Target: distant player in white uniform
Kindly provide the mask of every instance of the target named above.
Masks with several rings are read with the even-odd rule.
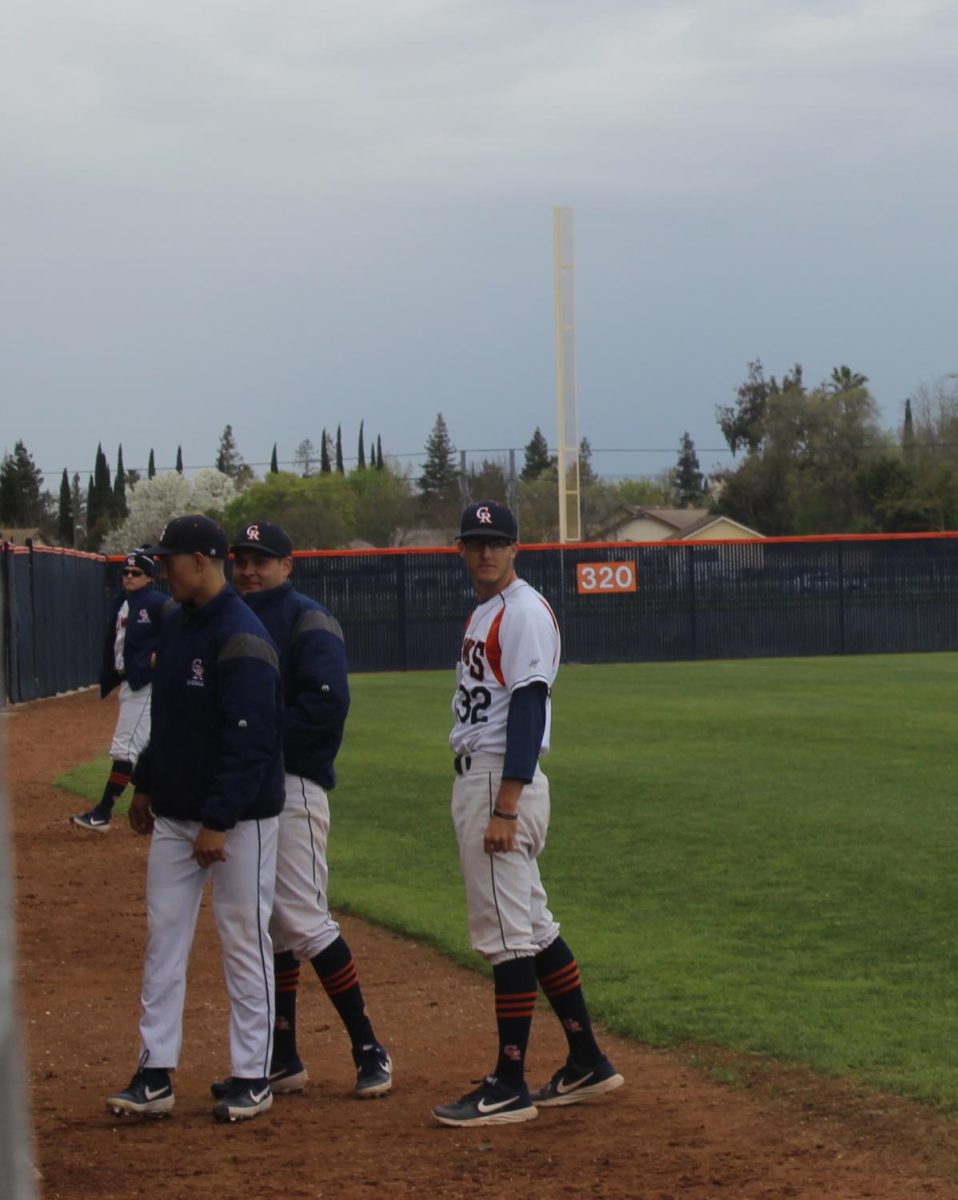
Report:
[[[471,943],[493,966],[499,1050],[496,1066],[475,1091],[432,1110],[442,1125],[475,1126],[521,1122],[538,1116],[537,1106],[568,1105],[594,1099],[624,1083],[595,1041],[576,962],[549,909],[536,861],[546,842],[550,807],[549,784],[537,761],[549,748],[552,688],[560,660],[560,637],[555,616],[544,598],[516,575],[517,525],[511,510],[491,501],[467,507],[462,518],[458,547],[480,602],[467,625],[459,659],[450,744],[456,758],[452,813],[466,888]],[[543,990],[565,1031],[570,1056],[543,1088],[531,1095],[525,1081],[525,1060],[538,986]]]
[[[119,713],[110,748],[111,769],[100,800],[91,810],[70,817],[75,827],[103,833],[109,830],[114,806],[131,780],[135,764],[150,735],[151,684],[154,654],[163,613],[173,602],[154,586],[156,567],[154,560],[139,548],[128,553],[121,572],[121,590],[112,603],[104,637],[100,675],[101,699],[119,687]]]

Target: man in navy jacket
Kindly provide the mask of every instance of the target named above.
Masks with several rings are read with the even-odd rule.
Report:
[[[276,891],[270,929],[275,952],[276,1024],[271,1079],[274,1093],[300,1091],[308,1079],[296,1044],[296,1004],[301,961],[309,960],[348,1032],[357,1075],[355,1093],[364,1099],[382,1096],[392,1087],[391,1060],[372,1028],[352,954],[328,908],[327,845],[330,820],[328,793],[336,784],[334,761],[341,744],[349,702],[346,657],[342,629],[328,609],[293,589],[289,579],[293,564],[291,540],[277,524],[258,520],[241,528],[231,548],[235,557],[233,586],[263,623],[278,646],[284,698],[285,805],[280,817]],[[215,1082],[212,1093],[219,1095],[224,1084]]]
[[[110,749],[111,768],[101,799],[93,809],[70,818],[77,828],[100,832],[109,831],[114,804],[130,782],[134,766],[150,735],[150,718],[152,663],[164,609],[172,604],[169,598],[153,586],[156,568],[154,559],[138,548],[127,555],[121,574],[121,592],[113,599],[104,637],[100,682],[101,699],[119,686],[119,714]]]
[[[187,963],[204,885],[212,880],[213,912],[221,942],[230,1008],[229,1038],[232,1069],[227,1089],[212,1112],[222,1122],[253,1117],[272,1106],[269,1077],[274,1009],[273,958],[268,927],[275,882],[278,815],[283,805],[282,694],[277,650],[260,622],[227,584],[224,572],[228,544],[223,530],[207,517],[196,515],[172,520],[151,553],[159,558],[172,595],[182,606],[162,623],[154,677],[151,739],[136,765],[129,822],[137,833],[152,833],[147,872],[148,935],[143,977],[140,1064],[128,1087],[107,1098],[114,1113],[161,1117],[174,1106],[171,1074],[177,1066],[181,1045]]]

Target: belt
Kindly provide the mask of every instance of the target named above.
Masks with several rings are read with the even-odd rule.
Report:
[[[480,770],[497,771],[501,772],[505,755],[486,752],[473,752],[475,753],[456,755],[454,759],[454,770],[458,775],[463,776],[469,773],[473,769]]]

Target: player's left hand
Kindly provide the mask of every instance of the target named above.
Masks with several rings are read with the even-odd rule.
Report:
[[[484,851],[489,854],[498,853],[506,853],[515,849],[516,844],[517,822],[492,816],[484,833]]]
[[[202,868],[208,867],[217,862],[225,862],[227,857],[226,852],[226,833],[202,827],[195,840],[192,856]]]

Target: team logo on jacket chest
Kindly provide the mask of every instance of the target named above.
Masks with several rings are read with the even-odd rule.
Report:
[[[202,659],[197,657],[192,661],[191,668],[192,675],[187,681],[187,686],[198,687],[205,687],[205,671]]]
[[[137,623],[144,624],[150,624],[151,620],[149,612],[146,608],[141,608],[138,614]]]
[[[479,681],[483,681],[485,677],[485,642],[471,637],[466,637],[462,643],[461,654],[461,661],[468,670],[470,676]]]

